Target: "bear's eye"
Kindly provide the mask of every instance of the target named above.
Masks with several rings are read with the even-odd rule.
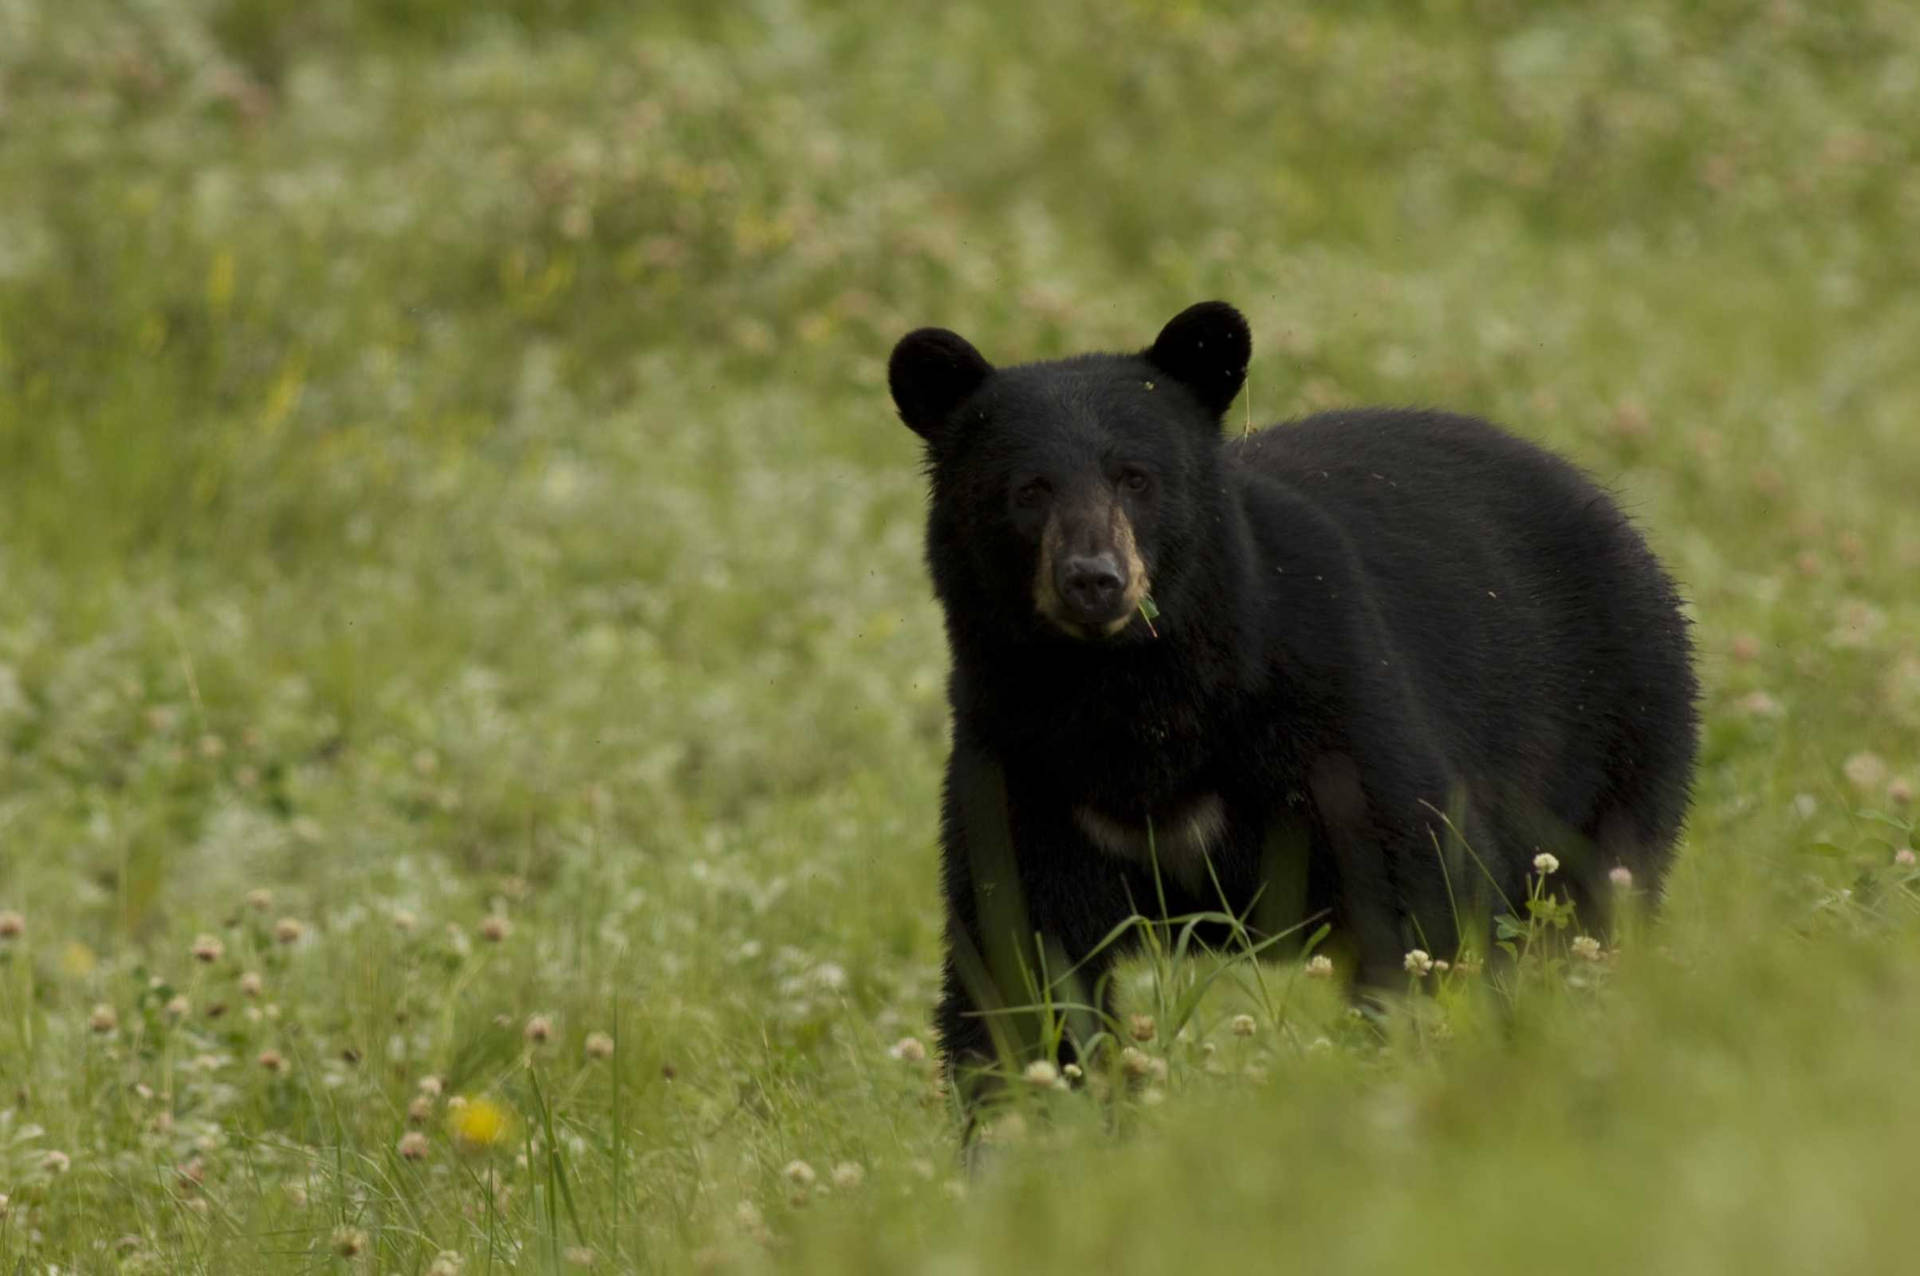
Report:
[[[1016,503],[1023,508],[1035,508],[1045,503],[1052,490],[1051,485],[1045,478],[1033,478],[1019,486],[1015,494]]]
[[[1126,491],[1137,494],[1146,492],[1151,486],[1151,476],[1143,469],[1129,466],[1120,473],[1120,486]]]

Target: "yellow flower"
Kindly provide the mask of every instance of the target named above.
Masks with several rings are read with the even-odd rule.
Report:
[[[449,1110],[449,1133],[455,1145],[464,1151],[484,1151],[505,1142],[512,1132],[513,1116],[509,1109],[489,1098],[477,1097]]]
[[[97,958],[93,950],[87,945],[78,941],[69,941],[62,951],[60,965],[63,973],[75,977],[83,977],[92,974],[98,964]]]

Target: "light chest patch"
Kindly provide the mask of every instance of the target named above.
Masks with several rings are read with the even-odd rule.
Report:
[[[1189,890],[1200,890],[1208,884],[1207,853],[1226,831],[1225,805],[1217,794],[1206,794],[1154,816],[1150,836],[1148,826],[1121,820],[1086,805],[1074,808],[1075,824],[1102,852],[1149,869],[1157,862],[1160,872]]]

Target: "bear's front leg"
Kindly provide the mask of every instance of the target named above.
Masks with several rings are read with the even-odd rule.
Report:
[[[948,1075],[969,1107],[983,1092],[986,1072],[999,1062],[1015,1069],[1041,1058],[1077,1059],[1076,1039],[1097,1033],[1112,997],[1102,992],[1098,1006],[1092,1000],[1115,953],[1100,945],[1131,910],[1120,874],[1082,839],[1066,819],[1050,820],[1015,811],[1003,766],[984,750],[957,740],[947,771],[942,846],[947,948],[943,993],[935,1018]],[[1016,839],[1036,842],[1023,862]]]
[[[1484,896],[1470,857],[1465,855],[1459,835],[1472,836],[1479,828],[1459,789],[1448,782],[1438,762],[1417,767],[1403,753],[1398,770],[1361,767],[1346,750],[1330,750],[1314,760],[1308,778],[1321,842],[1333,868],[1335,923],[1354,952],[1356,982],[1362,990],[1405,987],[1407,954],[1417,948],[1437,957],[1453,957],[1461,940],[1461,908],[1474,906]]]
[[[942,996],[935,1016],[946,1073],[969,1108],[985,1081],[984,1073],[1000,1060],[1018,1064],[1038,1054],[1038,1034],[1026,1015],[1010,1014],[1007,1007],[1024,1003],[1033,929],[1025,907],[1015,855],[1004,768],[981,748],[957,738],[949,759],[943,797],[942,862],[946,950]]]

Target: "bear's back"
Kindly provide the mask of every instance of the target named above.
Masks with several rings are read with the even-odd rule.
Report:
[[[1468,589],[1479,580],[1497,593],[1500,580],[1523,586],[1534,601],[1603,581],[1604,592],[1619,594],[1618,576],[1665,582],[1657,563],[1611,497],[1570,462],[1473,416],[1418,409],[1353,409],[1320,414],[1273,426],[1227,443],[1227,465],[1251,479],[1247,495],[1256,509],[1266,497],[1304,502],[1339,527],[1364,568],[1381,586],[1418,589],[1421,577],[1437,577],[1450,591]]]
[[[1604,499],[1604,494],[1570,463],[1483,420],[1458,414],[1414,408],[1368,408],[1330,411],[1271,426],[1228,443],[1228,463],[1290,484],[1310,497],[1356,513],[1376,506],[1406,510],[1437,499],[1455,504],[1455,516],[1470,511],[1492,515],[1578,494]]]

